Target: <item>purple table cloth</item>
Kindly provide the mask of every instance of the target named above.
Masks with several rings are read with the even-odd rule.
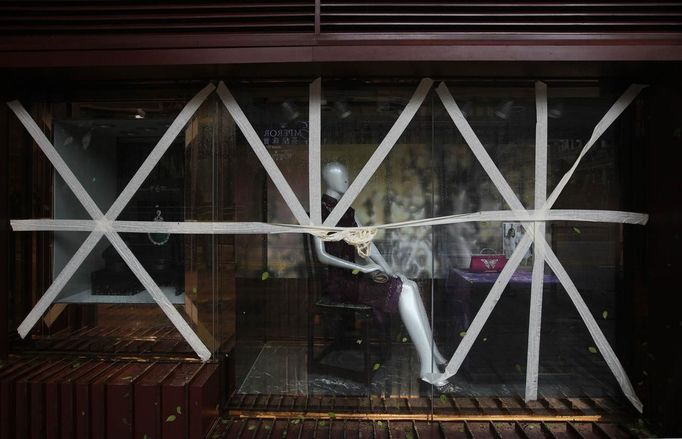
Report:
[[[469,271],[451,267],[448,279],[448,287],[450,284],[454,285],[461,281],[471,284],[493,284],[499,276],[500,273],[474,273]],[[532,270],[517,270],[512,276],[510,280],[510,284],[531,284],[532,280]],[[559,283],[558,279],[552,272],[544,274],[544,283],[554,284]]]
[[[447,279],[446,288],[448,299],[454,308],[455,324],[454,330],[458,332],[467,330],[473,318],[471,310],[471,297],[472,289],[484,286],[491,286],[498,278],[500,273],[473,273],[467,270],[455,268],[451,268]],[[530,294],[530,285],[532,281],[532,270],[517,270],[512,276],[508,285],[513,286],[528,285],[528,291]],[[544,283],[552,285],[559,284],[559,280],[552,272],[544,274]]]

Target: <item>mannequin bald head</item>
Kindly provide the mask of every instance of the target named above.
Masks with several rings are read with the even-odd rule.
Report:
[[[349,183],[348,171],[344,165],[338,162],[329,162],[322,169],[322,178],[326,186],[326,194],[334,198],[339,199],[346,191],[348,189]]]

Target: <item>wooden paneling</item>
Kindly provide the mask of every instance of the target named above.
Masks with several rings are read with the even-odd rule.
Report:
[[[205,32],[212,31],[244,33],[253,32],[313,31],[314,22],[314,4],[313,0],[290,1],[282,0],[199,3],[186,1],[178,2],[159,2],[147,1],[114,1],[97,4],[79,1],[20,1],[4,2],[0,7],[0,33],[7,35],[37,34],[54,35],[105,33],[118,34],[141,33]]]
[[[386,32],[506,32],[563,32],[577,34],[584,32],[665,31],[680,32],[682,25],[682,3],[674,1],[652,2],[609,2],[587,1],[569,2],[531,1],[522,2],[504,1],[440,1],[418,2],[406,0],[398,1],[322,0],[321,5],[320,23],[322,32],[360,32],[380,34]]]
[[[606,60],[681,60],[682,2],[669,0],[651,2],[637,1],[582,1],[569,2],[533,1],[433,1],[429,2],[403,1],[317,0],[195,3],[191,2],[114,1],[94,4],[80,1],[48,1],[27,0],[0,3],[0,66],[19,67],[109,65],[239,64],[245,63],[294,62],[432,60]]]

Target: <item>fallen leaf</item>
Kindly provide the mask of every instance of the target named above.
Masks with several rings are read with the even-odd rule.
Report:
[[[593,346],[589,346],[588,349],[588,351],[594,354],[595,354],[599,351],[598,350],[597,348]]]
[[[439,398],[441,402],[445,403],[447,400],[447,398],[445,394],[441,394]]]
[[[174,422],[176,420],[176,416],[174,415],[170,415],[166,418],[166,422]]]
[[[465,331],[461,331],[460,333],[459,331],[459,336],[462,337],[464,337],[465,336],[467,332]]]
[[[608,315],[608,311],[606,310],[605,309],[602,313],[602,315],[603,319],[607,319]]]
[[[261,280],[266,280],[270,277],[269,272],[265,271],[267,272],[263,272],[261,276]]]
[[[181,406],[178,405],[176,408],[177,415],[178,414],[182,414],[181,410]]]
[[[373,366],[372,370],[373,368],[373,372],[374,371],[378,370],[380,367],[380,363],[375,363]]]
[[[408,341],[407,337],[404,337],[400,340],[404,343]]]
[[[572,228],[575,233],[580,235],[581,234],[581,230],[579,228],[575,227]]]
[[[353,269],[352,272],[353,275],[357,275],[360,271],[359,269]]]
[[[333,412],[329,412],[328,414],[329,418],[334,419],[336,418],[336,414]]]
[[[254,425],[249,425],[248,428],[249,431],[252,431],[256,429],[256,426]]]

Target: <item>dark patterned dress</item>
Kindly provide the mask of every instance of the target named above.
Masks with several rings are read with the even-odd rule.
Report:
[[[330,296],[337,300],[368,305],[372,307],[378,320],[383,321],[385,314],[392,314],[397,311],[400,293],[402,289],[402,280],[396,276],[390,276],[386,283],[378,283],[360,273],[355,276],[351,270],[329,265],[325,289]],[[329,254],[355,263],[356,249],[344,241],[325,242],[325,250]],[[326,219],[336,205],[338,200],[325,194],[322,197],[322,220]],[[349,208],[340,219],[337,225],[341,227],[358,227],[355,218],[354,209]]]

